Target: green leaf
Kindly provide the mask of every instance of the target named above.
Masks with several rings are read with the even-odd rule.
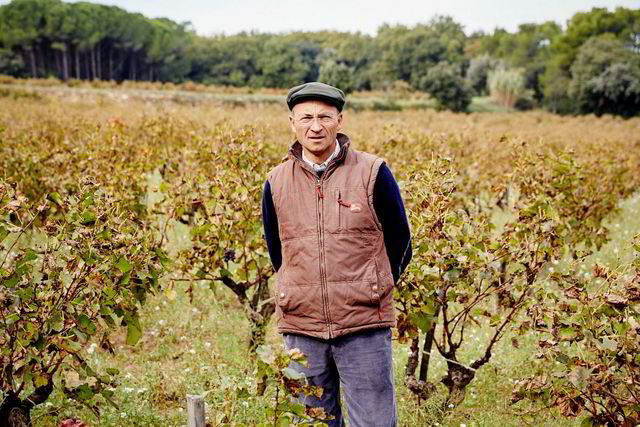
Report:
[[[304,379],[305,375],[304,374],[299,372],[292,368],[288,367],[285,368],[281,370],[281,371],[285,377],[290,379],[293,380],[297,380]]]
[[[430,330],[433,324],[435,319],[433,315],[422,313],[413,313],[409,315],[410,322],[419,328],[424,332],[426,332]]]
[[[120,257],[116,263],[116,267],[123,273],[126,273],[130,271],[132,267],[125,257]]]
[[[47,385],[49,381],[49,379],[41,373],[39,372],[38,372],[33,375],[34,379],[34,383],[36,387],[41,387]]]
[[[494,327],[501,323],[501,318],[500,314],[494,314],[490,319],[490,326]]]
[[[88,384],[82,384],[74,389],[75,395],[77,399],[83,401],[91,399],[95,394]]]
[[[100,240],[111,240],[112,236],[112,233],[110,229],[106,228],[100,232],[97,236],[97,239]]]
[[[13,313],[5,318],[5,321],[7,326],[11,325],[21,319],[18,313]]]
[[[50,329],[59,332],[63,329],[64,325],[64,322],[63,317],[61,313],[56,313],[54,314],[48,318],[46,322]]]
[[[100,393],[106,398],[108,399],[113,397],[115,394],[115,392],[111,390],[107,389],[102,389]]]
[[[244,281],[246,281],[248,278],[246,273],[245,270],[239,269],[236,271],[237,280]]]
[[[241,387],[236,390],[236,397],[243,400],[248,399],[250,396],[250,394],[246,387]]]
[[[62,199],[59,193],[57,192],[53,192],[48,194],[47,198],[55,203],[59,206],[62,207],[63,203]]]
[[[124,274],[118,282],[118,284],[122,285],[126,285],[129,284],[131,276],[130,272],[128,272]]]
[[[294,401],[284,401],[280,406],[280,411],[285,412],[299,416],[305,416],[305,405]]]
[[[13,288],[19,283],[20,279],[20,275],[16,274],[13,274],[13,275],[6,279],[2,282],[3,286],[7,287],[8,288]]]
[[[16,263],[16,267],[19,268],[29,262],[37,259],[38,257],[37,253],[31,249],[28,249],[23,257]]]
[[[580,427],[593,427],[593,419],[591,416],[587,416],[581,420]]]
[[[26,366],[23,375],[23,381],[28,384],[29,383],[31,382],[33,375],[31,366],[29,365],[30,366]]]
[[[133,346],[141,339],[142,335],[141,327],[137,318],[132,318],[127,320],[127,340],[126,338],[127,345]]]
[[[278,418],[277,423],[277,427],[287,427],[291,425],[291,418],[287,416],[282,416]]]
[[[84,210],[82,217],[81,224],[86,225],[91,225],[95,223],[97,219],[96,213],[90,210],[86,210],[85,212]]]
[[[80,314],[77,318],[76,320],[76,324],[81,327],[84,328],[85,328],[89,325],[90,321],[89,317],[84,314]]]
[[[555,360],[560,363],[565,364],[569,363],[570,359],[567,355],[561,352],[557,351],[556,353],[555,351],[554,358]]]
[[[84,207],[87,208],[93,205],[94,204],[94,200],[92,195],[90,194],[84,198],[83,202],[82,202]]]
[[[84,261],[88,266],[95,266],[98,260],[94,255],[92,252],[87,252],[81,255]]]
[[[171,260],[166,252],[159,248],[154,248],[154,252],[158,257],[162,266],[166,268],[166,267],[170,266],[171,262]]]
[[[197,237],[205,234],[212,226],[212,224],[208,223],[205,224],[200,226],[196,226],[191,229],[190,233],[192,237]]]
[[[84,342],[86,343],[87,339],[87,335],[83,332],[81,331],[77,328],[72,328],[71,330],[79,340],[79,341]]]
[[[61,342],[61,347],[67,351],[67,352],[72,353],[78,352],[82,349],[82,345],[79,343],[70,339],[66,339]]]
[[[262,345],[257,348],[256,353],[261,361],[266,364],[269,365],[275,362],[275,355],[271,347],[266,345]]]
[[[559,328],[558,333],[559,337],[564,340],[568,340],[573,338],[576,336],[576,332],[575,328],[571,327],[561,327],[563,328]]]
[[[2,226],[0,226],[0,242],[2,242],[9,234],[9,230]]]
[[[38,338],[34,341],[34,344],[33,344],[35,348],[41,351],[43,350],[45,345],[45,341],[42,335],[40,334],[38,334]]]

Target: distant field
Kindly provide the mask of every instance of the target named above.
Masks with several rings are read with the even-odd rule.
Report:
[[[284,104],[285,90],[255,90],[248,88],[232,88],[198,85],[178,85],[170,86],[152,83],[137,83],[117,85],[108,82],[80,83],[76,86],[53,82],[45,85],[46,80],[37,80],[31,83],[20,81],[4,82],[0,78],[0,95],[16,97],[45,95],[62,96],[66,94],[97,96],[117,100],[137,99],[142,100],[170,100],[177,103],[193,104],[212,103],[234,106],[241,106],[247,103]],[[435,109],[436,101],[423,93],[397,93],[377,91],[379,92],[360,92],[350,96],[346,109],[351,110],[397,111],[406,110]],[[489,97],[474,97],[469,107],[470,112],[505,112],[513,110],[499,105]]]
[[[25,193],[51,190],[92,172],[95,165],[112,163],[115,177],[125,156],[147,155],[157,166],[134,178],[147,188],[144,202],[150,208],[167,196],[162,190],[161,164],[171,162],[176,171],[198,166],[201,158],[229,144],[232,133],[248,127],[263,150],[265,166],[277,164],[292,139],[282,94],[244,94],[132,88],[80,88],[14,85],[0,84],[0,155],[16,157],[0,159],[2,174],[24,186]],[[105,405],[99,420],[85,407],[65,400],[59,392],[33,412],[35,426],[56,427],[63,418],[78,417],[95,426],[181,426],[186,424],[186,394],[206,394],[208,426],[252,425],[265,419],[264,408],[272,404],[273,388],[263,397],[255,397],[255,366],[247,351],[250,326],[235,296],[221,284],[210,287],[209,281],[175,281],[184,273],[175,271],[165,276],[163,290],[150,298],[141,310],[143,337],[134,347],[125,345],[125,334],[114,334],[115,356],[88,342],[82,354],[97,369],[113,365],[121,371],[121,383],[114,391],[118,409]],[[507,150],[568,149],[584,164],[598,165],[598,156],[610,155],[629,166],[618,210],[611,211],[604,221],[612,239],[583,266],[588,272],[596,261],[613,267],[634,258],[629,239],[640,232],[640,200],[636,170],[640,156],[640,118],[627,120],[606,116],[563,117],[539,111],[525,112],[479,112],[501,110],[486,99],[475,99],[469,115],[434,111],[430,99],[391,100],[359,94],[348,101],[353,108],[345,113],[345,131],[352,139],[354,147],[376,153],[386,159],[404,192],[409,180],[408,164],[416,157],[428,158],[450,151],[460,158],[468,180],[476,179],[479,189],[475,197],[493,209],[496,197],[491,192],[511,170],[504,154]],[[431,400],[420,402],[403,386],[403,373],[408,355],[408,344],[393,342],[399,426],[579,426],[580,420],[565,419],[557,412],[526,401],[510,405],[513,382],[532,372],[532,357],[539,343],[534,332],[520,337],[518,349],[512,343],[515,331],[508,331],[493,351],[491,361],[479,370],[462,404],[446,415],[441,407],[447,390],[440,384]],[[478,356],[491,334],[488,323],[471,325],[460,358],[466,362]],[[167,251],[173,256],[190,246],[189,227],[173,219],[168,226]],[[429,379],[435,383],[446,373],[446,362],[434,349]],[[272,321],[267,332],[266,342],[278,347],[281,342]],[[246,386],[252,396],[242,398],[236,390]],[[119,154],[110,154],[106,150],[125,146]],[[81,381],[75,374],[67,374],[68,382]],[[169,221],[163,212],[155,221]],[[192,303],[186,291],[191,284]],[[420,209],[407,203],[407,209]]]

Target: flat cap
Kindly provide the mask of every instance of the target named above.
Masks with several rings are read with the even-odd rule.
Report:
[[[341,112],[345,103],[345,95],[343,91],[337,88],[327,84],[319,82],[309,82],[304,84],[296,86],[290,89],[286,97],[287,104],[290,110],[298,103],[305,100],[318,99],[326,102],[336,107]]]

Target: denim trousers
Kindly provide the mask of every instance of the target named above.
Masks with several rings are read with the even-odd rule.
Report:
[[[345,423],[340,404],[341,391],[347,407],[348,427],[396,427],[396,411],[395,388],[392,358],[391,328],[382,328],[363,331],[332,339],[326,340],[291,334],[284,334],[284,342],[287,350],[297,348],[307,356],[307,368],[293,361],[290,367],[304,374],[310,384],[324,389],[324,395],[319,399],[314,396],[304,396],[303,401],[307,406],[324,408],[327,413],[336,417],[328,423],[330,427],[344,427]]]

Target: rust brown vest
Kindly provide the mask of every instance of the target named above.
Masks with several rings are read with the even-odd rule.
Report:
[[[365,329],[394,326],[395,320],[392,299],[393,278],[385,247],[381,226],[375,214],[372,203],[374,183],[383,160],[375,156],[349,149],[349,137],[338,133],[338,141],[341,147],[339,155],[331,161],[320,179],[302,159],[302,146],[296,141],[289,150],[289,159],[272,170],[268,177],[278,221],[282,250],[282,264],[276,276],[277,325],[279,333],[295,333],[326,339]]]

